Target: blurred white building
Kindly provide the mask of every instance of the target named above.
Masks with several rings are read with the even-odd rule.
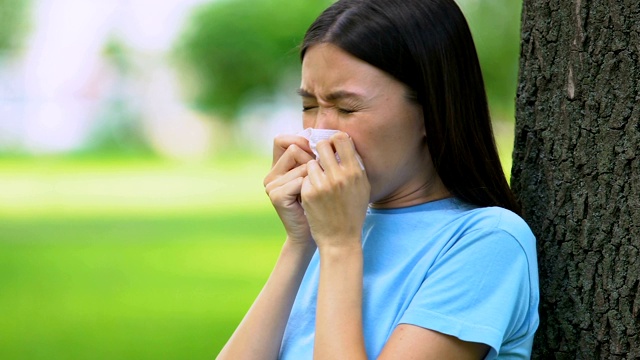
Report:
[[[211,122],[203,119],[186,108],[180,100],[179,89],[175,72],[167,65],[166,57],[190,10],[204,0],[33,0],[32,29],[22,55],[0,64],[0,150],[12,150],[40,153],[64,152],[84,146],[96,127],[96,123],[108,102],[119,99],[127,102],[130,109],[138,114],[141,126],[157,150],[171,156],[183,157],[198,156],[207,152],[212,140]],[[115,39],[129,52],[130,70],[126,75],[104,56],[106,43]]]

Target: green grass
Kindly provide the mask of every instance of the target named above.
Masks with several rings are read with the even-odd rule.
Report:
[[[159,162],[82,163],[64,161],[28,162],[0,161],[0,310],[0,359],[203,359],[215,356],[250,305],[266,279],[281,245],[282,229],[274,213],[266,206],[261,183],[261,169],[252,162],[237,165],[218,163],[202,166],[183,166]]]

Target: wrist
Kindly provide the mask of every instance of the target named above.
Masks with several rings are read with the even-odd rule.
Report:
[[[351,241],[346,241],[345,243],[320,245],[318,248],[321,259],[336,261],[345,261],[353,258],[354,257],[362,257],[362,247],[360,237]]]
[[[282,252],[287,254],[291,254],[312,255],[315,251],[317,247],[312,238],[301,240],[297,240],[292,238],[288,236],[285,241],[282,248]]]

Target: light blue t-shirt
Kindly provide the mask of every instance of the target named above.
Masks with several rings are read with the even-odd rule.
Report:
[[[499,207],[477,208],[452,198],[406,208],[382,210],[369,208],[363,229],[364,276],[363,283],[363,320],[365,344],[368,358],[375,359],[398,324],[411,324],[457,337],[462,340],[487,344],[492,348],[485,359],[529,359],[534,333],[539,323],[537,310],[539,298],[535,239],[526,223],[514,213]],[[312,359],[315,328],[315,315],[319,273],[319,256],[317,251],[309,265],[299,290],[288,321],[281,348],[280,358],[286,360]]]

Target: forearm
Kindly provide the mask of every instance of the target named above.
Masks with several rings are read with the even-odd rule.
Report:
[[[362,320],[362,298],[363,264],[362,250],[357,241],[358,245],[340,248],[320,249],[320,278],[316,318],[316,331],[314,353],[314,359],[366,359]]]
[[[240,324],[216,359],[277,359],[284,331],[296,294],[314,250],[311,246],[292,245],[287,241],[284,246],[273,270],[267,282]]]

